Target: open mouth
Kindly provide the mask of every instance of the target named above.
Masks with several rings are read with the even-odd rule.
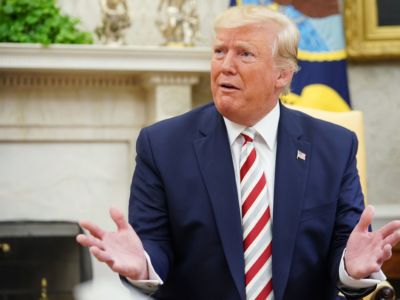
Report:
[[[224,83],[220,84],[221,87],[225,89],[235,90],[239,90],[239,88],[229,83]]]

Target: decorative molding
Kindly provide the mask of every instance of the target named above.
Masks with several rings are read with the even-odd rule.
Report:
[[[172,98],[168,99],[161,99],[159,102],[158,109],[159,115],[155,121],[158,121],[167,118],[182,114],[190,110],[191,108],[191,103],[190,99],[185,99]]]
[[[154,74],[144,76],[143,79],[144,83],[148,86],[167,85],[187,85],[189,86],[197,84],[199,81],[199,76],[194,75],[184,74],[164,73],[166,74],[158,74],[152,75]]]
[[[3,72],[0,76],[0,88],[61,88],[65,87],[70,88],[79,88],[83,87],[88,88],[130,88],[134,87],[138,80],[134,77],[130,75],[123,75],[119,74],[109,75],[101,75],[97,73],[85,74],[57,73],[36,73],[8,72]]]
[[[148,90],[148,101],[149,105],[148,114],[148,123],[151,123],[175,116],[186,112],[192,108],[192,85],[199,83],[199,75],[194,75],[178,73],[166,73],[164,74],[155,74],[145,75],[143,78],[143,84]]]
[[[23,143],[52,142],[62,143],[65,142],[99,142],[103,143],[108,142],[112,143],[119,142],[135,143],[134,138],[139,134],[139,128],[127,127],[113,127],[109,126],[105,127],[95,126],[58,126],[50,125],[48,126],[0,126],[0,143],[25,142]]]
[[[116,47],[100,45],[53,45],[46,47],[36,44],[26,44],[0,43],[0,70],[49,70],[80,71],[107,71],[140,72],[185,72],[204,73],[209,72],[211,52],[210,48],[206,47],[181,48],[177,47],[149,46],[122,46]]]

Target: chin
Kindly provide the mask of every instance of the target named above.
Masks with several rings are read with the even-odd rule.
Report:
[[[231,105],[221,105],[215,104],[217,111],[223,116],[233,122],[238,124],[245,125],[242,119],[243,119],[241,115],[238,113],[238,109],[233,108]]]
[[[222,99],[222,97],[216,97],[218,98],[214,98],[214,102],[217,109],[222,115],[227,117],[235,111],[234,104],[234,100],[230,98],[224,97],[226,99]]]

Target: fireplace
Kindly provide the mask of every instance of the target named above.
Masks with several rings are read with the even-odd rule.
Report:
[[[23,222],[0,222],[0,300],[73,300],[73,290],[75,286],[92,278],[92,268],[89,253],[86,248],[79,247],[74,238],[81,230],[78,224],[70,222],[25,221]]]

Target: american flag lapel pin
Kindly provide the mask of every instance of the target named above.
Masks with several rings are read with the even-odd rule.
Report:
[[[297,152],[297,159],[300,159],[304,161],[306,160],[306,154],[303,152],[299,150]]]

